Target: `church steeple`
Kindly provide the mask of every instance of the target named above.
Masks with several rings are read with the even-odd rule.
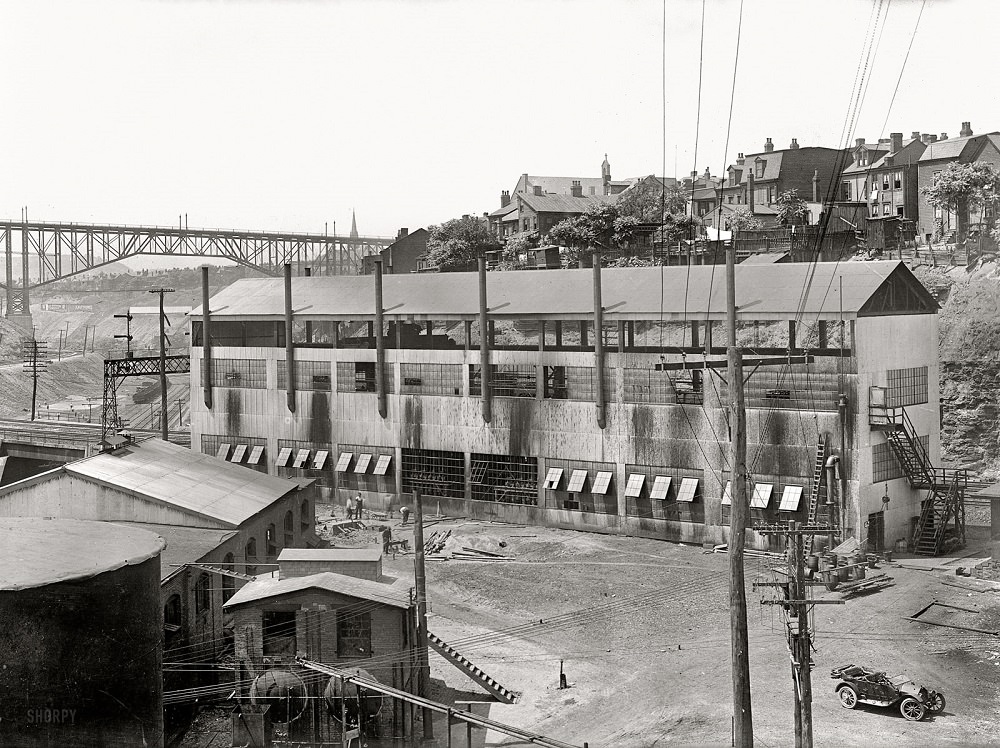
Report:
[[[352,208],[352,225],[350,233],[350,238],[357,239],[359,236],[357,228],[355,211]]]
[[[605,195],[610,195],[611,170],[610,163],[606,152],[601,168],[602,174],[603,190]]]

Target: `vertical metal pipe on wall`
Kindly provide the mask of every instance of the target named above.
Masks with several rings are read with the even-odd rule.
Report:
[[[603,336],[603,314],[601,280],[601,267],[600,254],[597,250],[593,252],[593,286],[594,308],[594,344],[596,373],[595,378],[595,395],[598,427],[603,430],[606,425],[606,395],[604,389],[604,380],[605,356]]]
[[[206,407],[211,411],[213,404],[212,355],[209,298],[210,294],[209,287],[209,266],[202,266],[202,326],[203,356],[202,361],[204,402]]]
[[[375,258],[374,263],[375,297],[375,323],[373,332],[376,344],[376,388],[379,416],[384,419],[387,415],[387,401],[385,383],[385,360],[383,296],[382,258]]]
[[[293,336],[292,282],[292,266],[289,262],[284,267],[285,316],[286,358],[286,386],[287,406],[290,412],[295,412],[295,397],[295,370]]]
[[[488,313],[487,296],[486,265],[486,257],[480,257],[478,263],[480,313],[479,318],[480,338],[482,416],[485,422],[491,422],[492,412],[489,349]]]

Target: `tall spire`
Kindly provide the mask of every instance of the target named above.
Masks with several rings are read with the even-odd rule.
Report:
[[[603,191],[605,195],[610,195],[611,169],[606,152],[605,157],[601,167],[602,175]]]
[[[356,217],[354,209],[352,209],[352,225],[350,233],[350,238],[357,239],[359,235],[357,230]]]

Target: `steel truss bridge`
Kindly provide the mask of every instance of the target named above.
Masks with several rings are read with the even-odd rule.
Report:
[[[284,263],[310,267],[316,275],[360,274],[363,256],[377,253],[395,240],[386,237],[334,235],[212,229],[11,221],[0,221],[0,241],[5,249],[6,269],[5,284],[7,317],[30,314],[29,299],[30,289],[120,260],[139,255],[164,255],[223,258],[268,274],[277,274]],[[15,248],[20,257],[20,268],[15,268]]]

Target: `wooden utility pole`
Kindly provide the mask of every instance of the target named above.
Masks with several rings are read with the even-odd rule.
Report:
[[[418,682],[420,695],[425,699],[429,697],[429,666],[428,635],[426,617],[426,588],[422,502],[420,492],[416,488],[413,492],[414,508],[414,533],[416,602],[417,608],[419,675]],[[426,707],[422,709],[423,735],[424,739],[433,739],[433,716],[431,710]]]
[[[734,240],[726,254],[726,292],[728,337],[727,358],[727,374],[731,413],[730,424],[731,439],[730,460],[732,495],[728,548],[730,583],[731,652],[733,697],[733,744],[739,748],[753,747],[753,735],[748,644],[747,608],[745,589],[744,562],[745,530],[748,522],[749,508],[747,489],[746,446],[746,418],[743,385],[742,359],[736,336],[735,271],[736,244]]]
[[[161,437],[165,442],[168,438],[168,415],[167,392],[166,361],[166,338],[165,327],[166,317],[164,309],[164,295],[175,291],[171,288],[159,288],[148,291],[159,295],[159,343],[160,351],[159,372],[161,392],[161,408],[160,412],[161,420]]]

